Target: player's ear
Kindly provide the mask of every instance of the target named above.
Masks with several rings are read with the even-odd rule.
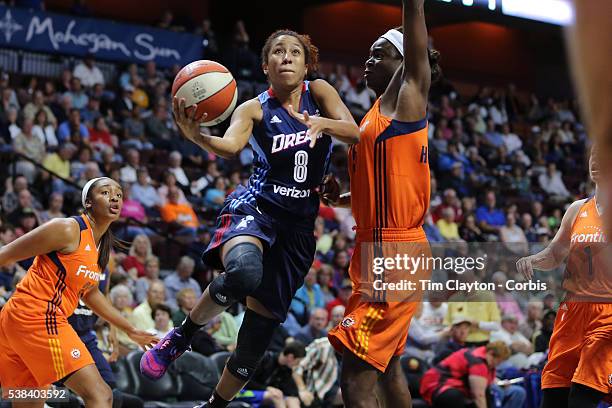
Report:
[[[268,64],[266,63],[262,63],[262,69],[265,75],[267,76],[268,74]]]

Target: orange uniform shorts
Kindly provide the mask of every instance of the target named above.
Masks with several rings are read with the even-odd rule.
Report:
[[[350,264],[349,273],[353,286],[353,293],[349,299],[344,318],[340,324],[329,332],[328,337],[332,345],[340,353],[345,348],[381,372],[385,372],[392,357],[403,354],[412,317],[416,311],[422,298],[422,292],[417,284],[414,289],[400,289],[386,290],[382,296],[374,289],[373,281],[379,277],[370,272],[372,268],[372,260],[376,255],[386,258],[392,258],[399,254],[420,257],[429,255],[429,247],[423,229],[384,231],[383,241],[377,250],[372,244],[361,244],[368,239],[361,239],[358,230],[357,243]],[[407,271],[393,272],[386,270],[383,280],[388,283],[399,283],[405,281],[418,283],[420,279],[426,279],[431,274],[425,267],[413,273]]]
[[[612,304],[605,303],[562,302],[560,306],[555,321],[553,333],[550,342],[548,361],[543,371],[542,378],[542,389],[553,388],[570,387],[572,382],[582,384],[606,394],[612,394]]]
[[[36,317],[16,309],[9,301],[0,312],[0,382],[4,391],[10,388],[45,387],[94,362],[89,352],[74,330],[64,317],[57,316],[57,322],[46,322],[44,315]],[[48,332],[47,326],[52,334]]]

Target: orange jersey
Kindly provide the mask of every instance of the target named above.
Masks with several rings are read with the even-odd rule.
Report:
[[[584,203],[579,210],[571,230],[570,252],[568,257],[563,286],[575,300],[581,299],[593,301],[610,301],[612,297],[612,264],[602,219],[598,211],[595,198],[591,198]]]
[[[410,229],[422,226],[425,215],[429,205],[430,195],[430,173],[428,159],[428,124],[426,119],[416,122],[401,122],[383,115],[380,111],[380,97],[363,119],[360,126],[361,135],[359,143],[351,146],[348,152],[352,210],[358,229],[367,230],[380,228],[401,229]]]
[[[56,251],[43,255],[37,256],[24,278],[18,286],[5,307],[11,313],[16,313],[32,320],[41,321],[44,317],[44,323],[49,335],[57,334],[57,324],[66,322],[68,317],[74,312],[80,297],[87,290],[98,285],[101,275],[98,264],[98,252],[89,221],[86,216],[74,217],[79,222],[80,230],[80,243],[77,250],[69,254],[63,254]]]

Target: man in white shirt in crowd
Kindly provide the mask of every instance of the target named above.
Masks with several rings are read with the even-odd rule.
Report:
[[[73,76],[80,79],[82,85],[87,88],[93,87],[97,84],[105,85],[105,81],[103,75],[101,71],[95,64],[94,60],[93,55],[89,54],[85,56],[85,57],[82,63],[78,64],[75,68],[73,72]]]
[[[506,314],[502,318],[501,329],[491,333],[490,342],[501,341],[510,347],[513,354],[508,360],[509,364],[517,368],[527,368],[528,364],[528,356],[534,352],[533,344],[518,330],[518,320],[515,316]]]

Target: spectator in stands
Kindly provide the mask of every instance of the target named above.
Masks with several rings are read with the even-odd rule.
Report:
[[[91,96],[88,101],[87,107],[81,111],[81,119],[90,130],[97,119],[103,115],[100,111],[100,98],[96,96]]]
[[[234,351],[237,342],[238,330],[234,317],[229,312],[223,312],[214,318],[208,326],[210,327],[210,334],[223,349],[229,351]]]
[[[140,168],[140,155],[138,150],[134,148],[130,148],[126,154],[126,165],[120,169],[121,179],[121,183],[127,183],[131,184],[137,182],[137,169]]]
[[[32,207],[27,207],[20,210],[17,219],[15,233],[18,238],[22,236],[31,231],[40,225],[38,214]],[[23,265],[28,264],[29,267],[29,263],[28,261]]]
[[[85,164],[84,170],[81,172],[81,176],[77,182],[77,183],[81,188],[85,185],[87,181],[101,176],[102,175],[99,168],[98,163],[93,161],[90,161]],[[113,179],[117,180],[119,179],[118,175],[114,175],[112,172],[108,175]]]
[[[509,124],[505,123],[502,127],[502,138],[508,154],[511,155],[522,147],[522,141],[516,134],[512,132]]]
[[[429,293],[429,300],[423,302],[422,311],[419,320],[425,325],[431,327],[434,331],[439,331],[445,328],[444,322],[448,309],[448,304],[442,301],[443,296],[438,295],[434,293]]]
[[[475,216],[481,230],[485,233],[497,235],[501,227],[506,223],[505,216],[502,210],[498,209],[496,206],[496,196],[494,191],[488,190],[485,196],[485,205],[479,207],[476,211]]]
[[[175,327],[180,326],[184,320],[189,314],[195,305],[197,301],[196,293],[193,288],[188,287],[180,290],[177,294],[177,310],[173,313],[172,318]]]
[[[190,182],[182,167],[181,168],[182,160],[182,155],[177,151],[172,151],[168,157],[169,161],[168,162],[168,171],[172,173],[175,177],[178,184],[183,187],[190,187]]]
[[[528,241],[522,228],[516,224],[516,217],[514,213],[508,213],[506,216],[506,223],[499,231],[500,241],[504,243],[506,248],[514,254],[522,256],[527,255],[528,251]]]
[[[14,137],[21,133],[21,129],[19,126],[17,121],[18,117],[18,112],[16,108],[11,106],[7,109],[6,114],[6,118],[0,119],[0,146],[3,145],[10,146]]]
[[[254,404],[260,402],[264,404],[271,404],[276,407],[299,408],[300,404],[298,388],[292,376],[293,370],[302,360],[306,354],[305,345],[298,341],[291,341],[286,344],[281,352],[267,351],[251,379],[244,388],[245,391],[238,394],[236,400]],[[260,392],[253,397],[246,396],[253,390]]]
[[[460,238],[467,242],[485,242],[486,238],[483,234],[481,230],[476,223],[476,218],[472,213],[466,216],[464,221],[459,230]]]
[[[153,114],[148,117],[145,121],[146,133],[148,138],[155,147],[159,149],[169,149],[172,145],[172,134],[171,128],[167,126],[168,116],[168,111],[166,105],[157,104],[153,110]]]
[[[488,407],[486,389],[495,382],[495,368],[510,357],[510,349],[502,342],[494,342],[474,349],[462,349],[455,352],[427,371],[423,376],[420,387],[421,396],[434,408],[460,408],[472,406],[481,407]],[[525,396],[524,392],[509,399],[502,407],[519,407],[523,405],[516,405],[516,400],[520,398],[520,404],[524,402]]]
[[[137,328],[144,330],[150,330],[154,329],[154,321],[152,315],[153,308],[157,305],[166,302],[166,290],[163,282],[158,280],[150,283],[149,289],[147,293],[147,299],[140,304],[134,309],[130,319],[130,322]]]
[[[56,127],[55,123],[49,121],[47,114],[44,110],[40,110],[35,114],[34,121],[34,125],[32,130],[33,134],[43,142],[47,148],[54,148],[58,146],[58,142],[55,131]]]
[[[83,86],[87,88],[90,88],[97,84],[105,85],[104,77],[101,71],[95,64],[94,56],[91,54],[87,54],[82,62],[75,66],[73,73],[74,77],[79,79]]]
[[[458,225],[454,220],[455,218],[455,210],[451,207],[446,207],[442,212],[442,218],[437,221],[436,225],[440,233],[445,240],[450,241],[455,241],[460,240]]]
[[[424,230],[428,239],[428,241],[437,243],[440,242],[445,242],[445,239],[440,232],[437,226],[433,221],[432,215],[428,210],[425,216],[423,227]]]
[[[92,162],[93,153],[90,147],[86,145],[82,145],[79,149],[76,156],[76,160],[73,160],[71,164],[71,172],[72,178],[77,180],[83,178],[83,174],[88,163]]]
[[[317,277],[317,270],[312,266],[304,279],[304,283],[297,291],[290,305],[290,310],[294,315],[298,321],[303,323],[307,321],[310,312],[316,309],[325,307],[323,295],[320,286],[316,283]]]
[[[161,217],[164,222],[172,225],[177,228],[176,235],[195,238],[199,222],[198,218],[190,204],[183,204],[179,203],[179,190],[175,185],[169,189],[168,196],[168,202],[160,208]]]
[[[129,256],[126,257],[122,265],[124,269],[133,280],[145,276],[145,262],[152,254],[152,249],[150,239],[144,234],[139,234],[134,237],[129,250]]]
[[[338,288],[338,294],[336,298],[332,301],[327,303],[325,307],[328,313],[331,318],[331,311],[335,306],[340,305],[347,306],[349,297],[350,297],[352,290],[352,283],[350,279],[347,278],[342,280],[342,284]]]
[[[546,172],[541,174],[538,179],[539,184],[542,189],[551,196],[552,199],[562,201],[566,201],[570,198],[571,194],[567,189],[562,178],[561,172],[557,170],[557,166],[553,161],[547,164]]]
[[[468,317],[471,321],[470,333],[466,341],[469,346],[481,346],[489,341],[491,331],[499,330],[501,317],[500,312],[495,300],[495,296],[493,292],[481,290],[477,291],[457,292],[450,297],[448,301],[448,311],[444,321],[445,325],[449,326],[457,315]],[[462,275],[458,275],[457,279],[462,282],[469,283],[479,282],[478,281],[473,270],[467,269]]]
[[[126,240],[131,240],[133,236],[141,234],[148,235],[154,235],[154,231],[147,227],[148,219],[145,209],[141,203],[132,197],[131,188],[129,184],[123,182],[122,186],[123,192],[123,205],[119,221],[128,223],[127,227],[123,229],[120,232],[121,237]],[[141,224],[133,225],[134,221]]]
[[[424,361],[429,362],[434,357],[433,346],[444,339],[448,338],[450,334],[450,327],[448,326],[439,331],[438,331],[432,326],[425,324],[420,319],[422,312],[422,305],[420,303],[410,324],[408,335],[408,339],[404,350],[404,354],[412,357],[416,357]]]
[[[8,177],[5,182],[5,191],[2,197],[1,206],[5,213],[9,213],[15,210],[18,206],[18,196],[21,191],[28,189],[28,182],[26,178],[22,175],[19,174],[11,178],[12,177]]]
[[[461,222],[463,216],[463,212],[455,190],[451,188],[444,189],[442,203],[436,207],[432,215],[434,223],[435,222],[442,218],[442,211],[447,208],[451,207],[454,211],[454,222]]]
[[[43,142],[32,133],[33,123],[32,119],[24,119],[22,128],[20,133],[12,141],[14,151],[25,156],[37,163],[42,164],[45,154],[45,146]],[[38,171],[35,165],[28,161],[24,160],[20,160],[17,162],[16,169],[17,173],[22,174],[26,177],[29,183],[33,183]]]
[[[533,299],[527,304],[527,314],[526,318],[523,323],[519,327],[519,331],[528,339],[533,340],[535,333],[541,330],[542,326],[542,320],[543,304],[541,300]]]
[[[131,321],[133,315],[133,311],[131,307],[133,300],[132,294],[128,287],[122,284],[118,284],[110,290],[109,295],[112,304],[122,315],[122,316]],[[119,343],[119,353],[122,357],[126,355],[131,351],[137,349],[138,345],[129,338],[126,333],[121,330],[117,329],[117,339]]]
[[[342,321],[344,317],[345,310],[346,308],[345,307],[341,305],[336,305],[331,311],[331,317],[326,329],[328,331],[339,325]]]
[[[442,341],[437,344],[434,349],[434,356],[431,362],[432,365],[436,365],[454,352],[466,347],[466,341],[470,331],[471,323],[469,319],[458,314],[454,319],[450,331],[450,338],[446,341]]]
[[[25,118],[34,120],[40,110],[46,113],[47,119],[50,124],[57,125],[57,120],[54,115],[49,106],[45,104],[43,91],[38,90],[34,92],[32,101],[27,104],[24,108],[22,113]]]
[[[158,195],[160,200],[160,206],[167,204],[168,200],[168,194],[171,188],[177,187],[177,192],[179,196],[178,201],[179,204],[189,204],[182,190],[178,188],[176,178],[172,172],[166,170],[163,175],[163,182],[157,190]]]
[[[172,313],[171,309],[166,304],[160,303],[153,306],[151,316],[154,322],[154,326],[152,332],[161,339],[174,327],[171,318]]]
[[[296,334],[295,339],[300,341],[307,345],[311,343],[314,340],[323,337],[327,335],[326,327],[328,322],[328,312],[322,308],[317,308],[312,311],[309,318],[308,324],[306,325]]]
[[[195,261],[191,258],[187,256],[182,256],[176,268],[176,271],[169,275],[163,280],[166,287],[168,296],[167,304],[173,309],[177,309],[177,299],[176,297],[179,291],[185,288],[192,288],[195,292],[198,299],[202,292],[199,284],[191,277],[193,273],[195,265]]]
[[[80,78],[73,77],[70,82],[70,90],[66,94],[71,97],[72,103],[72,107],[75,109],[82,110],[87,106],[89,98],[85,92],[82,86]]]
[[[52,193],[49,199],[49,208],[46,210],[40,213],[40,220],[41,224],[45,223],[50,220],[56,218],[64,218],[67,216],[62,211],[64,200],[63,194],[57,193]]]
[[[358,81],[355,87],[350,87],[344,98],[344,99],[353,116],[360,119],[365,115],[372,105],[373,99],[373,93],[370,89],[366,87],[365,80]]]
[[[518,329],[518,319],[513,315],[503,315],[500,329],[491,333],[491,342],[500,341],[504,343],[510,348],[512,355],[508,362],[512,366],[521,369],[529,368],[527,357],[535,350],[532,344]]]
[[[133,148],[139,150],[151,150],[154,146],[145,139],[145,128],[144,123],[141,118],[141,109],[137,104],[132,108],[131,116],[124,121],[124,138],[121,144],[123,148]]]
[[[216,33],[212,30],[211,23],[210,19],[206,18],[202,21],[200,26],[195,30],[195,34],[203,36],[203,55],[205,59],[214,60],[218,59],[219,52],[219,48],[217,40]]]
[[[155,281],[159,280],[159,259],[154,255],[149,255],[146,259],[144,263],[144,269],[145,271],[144,276],[138,278],[134,285],[134,289],[135,301],[140,304],[146,299],[149,288],[151,283]]]
[[[549,309],[545,311],[542,320],[542,325],[541,330],[536,332],[534,335],[534,346],[535,352],[546,352],[548,349],[553,330],[556,317],[556,313],[553,309]]]
[[[89,139],[89,131],[85,125],[81,123],[81,119],[80,112],[78,108],[71,108],[70,110],[69,119],[61,123],[58,129],[57,135],[58,137],[58,141],[60,144],[69,141],[75,133],[79,134],[81,139],[85,141]]]
[[[223,206],[226,196],[226,191],[227,185],[225,177],[218,177],[213,181],[213,186],[206,191],[204,198],[204,206],[216,210],[220,210]]]
[[[307,407],[313,404],[331,404],[335,401],[340,389],[337,383],[339,369],[339,365],[335,355],[335,351],[326,336],[314,341],[306,347],[306,355],[293,371],[293,378],[297,386],[300,399],[303,404]]]
[[[132,98],[133,98],[134,87],[132,84],[128,84],[123,87],[121,93],[121,97],[116,99],[115,102],[113,111],[118,121],[122,122],[131,116],[131,113],[135,105]]]
[[[508,279],[505,273],[501,271],[497,271],[492,275],[491,280],[496,285],[495,296],[498,308],[503,315],[513,316],[520,322],[524,321],[524,316],[520,306],[512,293],[508,292],[506,289],[506,283]]]
[[[60,146],[58,151],[53,153],[48,153],[42,163],[43,167],[47,170],[66,180],[73,180],[71,176],[71,162],[77,147],[70,143],[65,143]],[[63,193],[69,189],[67,184],[61,179],[47,173],[43,172],[43,180],[52,179],[52,190],[55,192]]]
[[[151,213],[151,210],[160,205],[160,199],[155,188],[151,185],[148,170],[144,167],[142,167],[137,170],[137,182],[132,185],[131,190],[133,197],[143,205],[147,213]]]
[[[225,65],[230,71],[234,73],[235,77],[240,80],[254,80],[260,69],[257,62],[257,56],[249,47],[249,36],[247,32],[243,21],[240,20],[235,23],[233,36],[231,46],[227,47],[222,59]]]
[[[322,264],[319,269],[317,273],[317,282],[321,290],[323,298],[324,304],[326,305],[331,302],[336,298],[336,291],[332,284],[333,270],[330,265]]]
[[[105,118],[100,116],[95,119],[93,128],[89,128],[91,146],[99,152],[101,152],[108,148],[115,148],[118,144],[118,140],[116,136],[111,134]]]

